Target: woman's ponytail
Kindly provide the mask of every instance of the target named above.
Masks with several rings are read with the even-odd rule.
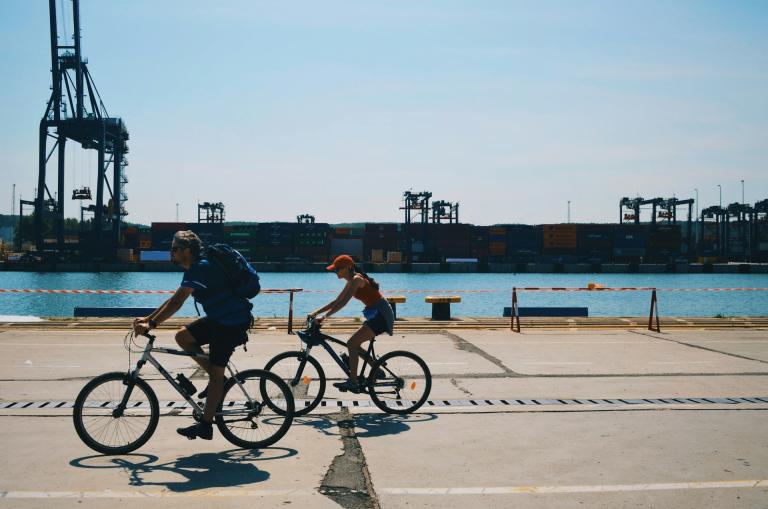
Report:
[[[374,279],[367,275],[363,270],[356,266],[354,268],[353,266],[353,271],[360,274],[363,278],[365,278],[374,290],[379,291],[379,285]]]

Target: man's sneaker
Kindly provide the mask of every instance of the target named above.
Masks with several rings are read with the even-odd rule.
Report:
[[[188,438],[188,439],[193,440],[199,437],[200,438],[206,440],[212,440],[213,432],[212,424],[204,421],[200,422],[185,428],[178,428],[177,433]]]
[[[207,398],[207,394],[209,389],[210,384],[209,384],[198,394],[198,398],[203,399]],[[228,379],[226,377],[223,382],[225,385]]]
[[[361,393],[362,389],[359,384],[350,380],[345,380],[347,381],[333,383],[333,386],[342,392],[346,392],[348,391],[357,394]]]

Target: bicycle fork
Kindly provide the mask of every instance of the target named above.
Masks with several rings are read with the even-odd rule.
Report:
[[[304,370],[305,369],[311,346],[304,350],[301,350],[298,357],[300,362],[296,374],[289,384],[292,388],[298,385]]]
[[[123,380],[123,385],[126,385],[126,390],[121,401],[120,402],[113,411],[113,417],[118,418],[122,416],[126,408],[134,387],[140,371],[142,367],[147,363],[148,351],[145,351],[141,358],[137,363],[136,367],[131,371],[128,372],[126,379]]]

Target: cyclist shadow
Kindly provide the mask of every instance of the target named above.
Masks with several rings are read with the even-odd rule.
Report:
[[[340,429],[352,429],[357,437],[362,438],[394,435],[409,431],[413,425],[436,420],[438,416],[433,413],[425,413],[402,415],[380,414],[352,414],[339,419],[323,414],[294,418],[294,425],[301,425],[313,427],[324,434],[330,436],[340,436]]]
[[[82,457],[71,461],[70,465],[80,468],[121,468],[129,474],[129,486],[143,487],[150,486],[161,486],[170,491],[179,493],[214,488],[241,487],[266,481],[270,478],[269,472],[260,469],[251,462],[279,459],[296,455],[297,451],[293,449],[276,447],[259,450],[249,450],[237,449],[221,452],[205,452],[177,458],[160,464],[158,456],[143,454],[117,457],[95,456]],[[174,474],[173,477],[182,476],[184,480],[151,481],[152,477],[170,477],[166,474]],[[101,461],[107,459],[107,464],[99,466],[90,466],[87,462],[94,459]],[[266,456],[266,452],[285,451],[277,456]],[[142,457],[140,462],[130,461],[136,457]]]

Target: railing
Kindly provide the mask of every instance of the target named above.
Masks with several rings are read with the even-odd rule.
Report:
[[[18,293],[27,294],[31,293],[56,294],[107,294],[111,295],[120,294],[174,294],[176,290],[104,290],[82,289],[0,289],[0,293]],[[288,326],[288,333],[293,335],[292,321],[293,323],[293,316],[294,294],[304,290],[300,288],[289,288],[285,289],[261,289],[260,294],[280,294],[289,293]]]
[[[657,292],[714,292],[737,291],[768,291],[768,288],[758,287],[728,288],[666,288],[644,287],[604,287],[599,285],[591,286],[583,288],[553,287],[513,287],[512,292],[512,301],[510,330],[517,333],[521,332],[520,319],[518,305],[518,292],[634,292],[651,291],[648,330],[656,332],[660,332],[660,326],[658,312],[658,303]]]
[[[518,294],[528,292],[650,292],[650,304],[648,330],[660,332],[660,325],[658,311],[658,293],[667,292],[722,292],[745,291],[768,291],[766,287],[693,288],[620,287],[605,287],[596,285],[587,287],[513,287],[511,294],[512,302],[510,328],[513,332],[521,332],[521,326],[518,306],[519,300]],[[4,289],[0,288],[0,294],[7,293],[32,294],[36,293],[49,294],[106,294],[110,295],[123,294],[173,294],[176,290],[106,290],[84,289]],[[300,288],[287,288],[283,289],[262,289],[260,293],[265,294],[289,294],[288,323],[288,333],[293,335],[293,322],[295,294],[300,292],[307,293],[337,294],[337,290],[307,290]],[[478,294],[501,293],[509,290],[486,289],[464,290],[452,290],[442,289],[436,290],[402,289],[383,292],[385,295],[399,293],[421,293],[438,295],[459,293],[470,294]]]

